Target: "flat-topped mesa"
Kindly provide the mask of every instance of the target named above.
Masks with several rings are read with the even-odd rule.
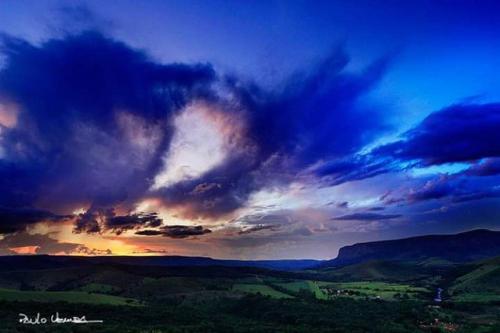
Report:
[[[465,262],[493,257],[500,255],[500,231],[493,231],[482,229],[451,235],[431,235],[414,237],[403,239],[380,241],[361,243],[343,247],[339,251],[338,257],[327,262],[324,266],[343,266],[370,260],[394,260],[419,261],[434,258],[455,262]]]

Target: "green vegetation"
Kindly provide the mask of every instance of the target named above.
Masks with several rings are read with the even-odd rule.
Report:
[[[404,299],[418,299],[420,295],[429,293],[428,289],[420,287],[416,287],[405,284],[390,283],[373,281],[367,282],[366,280],[361,282],[326,283],[321,283],[321,286],[340,291],[340,295],[346,296],[363,297],[378,297],[385,300],[392,300],[401,298]]]
[[[498,332],[500,317],[499,277],[500,259],[459,265],[430,259],[425,263],[371,262],[334,269],[300,272],[279,272],[259,269],[235,267],[166,267],[111,265],[84,266],[73,268],[18,270],[0,272],[0,311],[1,333],[12,332],[159,332],[301,332],[406,333],[427,332],[486,333]],[[104,319],[104,325],[67,325],[36,327],[19,326],[16,320],[19,312],[31,314],[41,313],[50,314],[58,311],[70,315],[85,315],[90,319]],[[439,303],[433,301],[438,287],[443,288],[443,301]]]
[[[164,304],[160,306],[138,307],[93,305],[49,303],[43,307],[36,303],[0,303],[0,320],[2,324],[0,331],[12,333],[21,332],[96,332],[101,333],[120,332],[174,332],[287,332],[294,333],[307,332],[324,333],[328,332],[347,333],[359,333],[363,332],[384,333],[419,332],[417,320],[429,320],[424,306],[418,303],[404,302],[398,305],[392,302],[380,303],[373,301],[359,301],[348,299],[341,299],[330,302],[307,302],[297,299],[277,299],[255,295],[250,295],[240,298],[228,298],[220,300],[213,300],[209,304],[190,306],[171,304]],[[40,312],[42,316],[48,316],[64,308],[63,315],[84,314],[90,319],[102,319],[106,324],[79,325],[40,325],[34,328],[17,324],[18,313],[35,313]]]
[[[245,292],[243,293],[259,294],[265,296],[267,296],[278,299],[282,299],[293,298],[293,296],[279,291],[267,285],[261,284],[235,284],[232,289],[234,291]]]
[[[282,283],[277,283],[277,285],[295,293],[299,293],[302,289],[303,290],[310,292],[318,299],[323,300],[327,300],[328,298],[327,294],[321,290],[317,281],[303,280],[305,281],[298,281]]]
[[[496,258],[496,259],[481,262],[471,265],[470,271],[456,278],[448,289],[448,293],[451,295],[453,300],[464,302],[485,302],[500,301],[500,259]]]
[[[2,288],[0,291],[0,300],[11,301],[23,301],[46,302],[60,302],[60,301],[72,303],[106,304],[113,305],[140,305],[137,301],[133,299],[108,295],[89,293],[85,292],[73,291],[22,291]]]
[[[445,306],[439,309],[429,308],[424,302],[416,301],[389,302],[372,300],[358,300],[350,298],[339,298],[329,301],[314,301],[295,298],[291,299],[278,299],[256,295],[249,295],[239,298],[230,298],[212,299],[209,303],[186,305],[181,303],[175,304],[169,303],[139,307],[65,303],[7,302],[0,301],[0,333],[37,332],[47,333],[86,332],[106,333],[117,332],[121,333],[158,332],[182,333],[195,332],[219,332],[248,333],[252,332],[325,333],[393,333],[446,332],[445,327],[453,327],[455,333],[496,333],[500,327],[493,319],[500,314],[500,310],[483,306],[450,308]],[[42,316],[49,316],[57,311],[66,316],[85,314],[89,320],[103,319],[105,324],[73,325],[42,325],[35,327],[18,325],[18,313],[35,314],[39,311]],[[475,321],[473,316],[481,314],[481,321]],[[464,313],[472,312],[470,316],[464,318]],[[490,318],[482,316],[489,311]]]

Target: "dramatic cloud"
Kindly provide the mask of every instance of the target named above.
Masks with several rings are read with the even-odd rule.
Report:
[[[386,70],[387,63],[385,59],[375,63],[358,75],[348,73],[345,69],[349,62],[347,55],[340,50],[336,50],[333,54],[315,67],[304,73],[300,73],[290,79],[280,93],[269,96],[255,87],[241,87],[240,92],[249,107],[255,110],[250,116],[250,136],[257,139],[262,155],[279,153],[294,156],[296,163],[302,166],[312,164],[320,159],[339,158],[356,152],[383,130],[385,126],[382,114],[376,106],[364,104],[361,98],[377,84]]]
[[[0,207],[0,234],[14,233],[16,232],[25,230],[27,226],[42,222],[56,222],[72,218],[69,216],[61,216],[53,214],[47,211],[27,208],[20,208]]]
[[[106,227],[118,233],[124,230],[133,229],[138,227],[158,227],[162,224],[162,220],[158,217],[156,213],[151,213],[149,214],[134,214],[122,216],[114,216],[106,221]]]
[[[185,238],[193,236],[198,236],[206,234],[211,233],[210,229],[203,228],[202,226],[189,226],[176,225],[172,226],[163,226],[158,230],[148,229],[135,232],[137,235],[150,236],[161,236],[173,238]]]
[[[84,245],[76,243],[61,242],[45,234],[30,234],[22,232],[11,234],[5,236],[0,241],[0,253],[7,254],[75,254],[96,255],[111,254],[111,250],[103,250],[91,249]]]
[[[108,231],[119,234],[127,230],[155,227],[161,226],[162,221],[156,213],[134,213],[127,215],[116,215],[114,208],[93,208],[88,211],[78,216],[76,220],[75,228],[75,232],[97,233],[103,231]]]
[[[19,235],[39,223],[74,221],[72,239],[94,239],[106,235],[160,249],[161,244],[211,234],[198,242],[248,248],[328,236],[338,232],[382,230],[403,220],[409,206],[420,202],[444,201],[451,205],[499,197],[498,185],[462,180],[468,178],[492,180],[499,172],[500,147],[496,143],[496,133],[500,125],[500,106],[496,104],[457,104],[433,113],[398,141],[367,150],[389,129],[390,110],[383,109],[369,96],[388,69],[388,59],[382,59],[356,72],[349,70],[349,57],[341,50],[337,50],[320,62],[284,80],[281,85],[270,87],[215,71],[210,64],[160,64],[143,53],[96,31],[59,37],[36,45],[4,35],[1,49],[5,60],[0,72],[0,234]],[[455,175],[413,180],[398,190],[394,174],[409,170],[414,166],[424,167],[464,161],[470,165]],[[18,247],[34,253],[79,253],[85,255],[108,254],[108,250],[91,248],[75,243],[56,244],[48,238],[46,248],[32,248],[31,240]],[[375,188],[352,185],[380,178],[390,182],[374,182]],[[9,253],[13,247],[5,246],[2,251]]]
[[[86,203],[111,206],[126,200],[133,201],[149,189],[151,177],[160,166],[162,155],[169,144],[171,135],[170,115],[179,110],[190,100],[205,95],[216,75],[209,65],[158,64],[152,61],[143,53],[97,33],[91,32],[46,42],[37,47],[25,41],[3,36],[2,51],[6,61],[0,71],[0,108],[2,115],[0,173],[0,205],[43,205],[52,209],[69,209],[76,204]],[[7,114],[13,104],[19,112]]]
[[[244,124],[237,132],[244,135],[220,163],[196,178],[190,178],[159,190],[167,205],[181,205],[186,207],[186,216],[190,218],[211,217],[227,214],[244,205],[253,192],[267,186],[274,186],[287,183],[306,168],[323,161],[349,157],[387,128],[381,112],[376,106],[364,104],[363,96],[377,83],[386,69],[387,61],[377,62],[360,74],[352,74],[345,70],[349,60],[343,52],[337,51],[316,67],[294,76],[280,89],[267,91],[254,84],[243,82],[233,77],[225,80],[225,88],[230,95],[229,100],[219,100],[219,108]],[[366,170],[357,170],[353,164],[337,172],[331,181],[337,183],[364,178],[380,173],[381,166],[363,164]],[[328,173],[317,171],[317,176],[322,177]],[[214,155],[216,159],[220,154],[215,151]]]
[[[387,60],[378,61],[356,75],[347,71],[348,57],[339,49],[318,65],[293,76],[280,88],[265,89],[232,76],[217,75],[210,65],[158,64],[142,52],[93,31],[51,40],[36,46],[19,39],[4,37],[2,45],[6,63],[0,72],[1,137],[2,153],[0,160],[0,204],[7,206],[44,207],[51,211],[68,213],[80,207],[86,207],[87,213],[77,219],[76,231],[98,232],[109,230],[119,233],[136,226],[153,227],[143,215],[114,216],[117,205],[131,211],[138,201],[146,197],[161,199],[166,207],[175,207],[187,218],[213,218],[231,213],[245,204],[252,193],[264,187],[284,184],[308,167],[349,158],[388,127],[379,109],[363,98],[377,84],[387,67]],[[355,164],[342,170],[312,171],[318,178],[329,174],[334,184],[378,174],[380,166],[368,166],[369,170],[358,171]]]
[[[406,133],[404,139],[378,148],[374,153],[404,160],[414,160],[423,165],[431,165],[455,162],[464,162],[500,156],[500,143],[498,130],[500,126],[500,104],[457,104],[433,113],[423,120],[418,126]]]

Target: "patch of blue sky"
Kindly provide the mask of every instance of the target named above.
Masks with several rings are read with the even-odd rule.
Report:
[[[426,176],[438,174],[446,174],[450,175],[459,173],[469,168],[471,164],[465,163],[446,163],[448,164],[437,165],[426,167],[417,167],[410,169],[411,175],[415,177]]]

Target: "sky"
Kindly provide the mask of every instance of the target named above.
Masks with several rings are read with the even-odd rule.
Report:
[[[339,248],[352,243],[485,228],[500,231],[500,21],[496,18],[500,5],[495,1],[207,1],[39,1],[7,0],[0,2],[0,255],[23,254],[96,255],[181,255],[244,259],[335,258]]]

